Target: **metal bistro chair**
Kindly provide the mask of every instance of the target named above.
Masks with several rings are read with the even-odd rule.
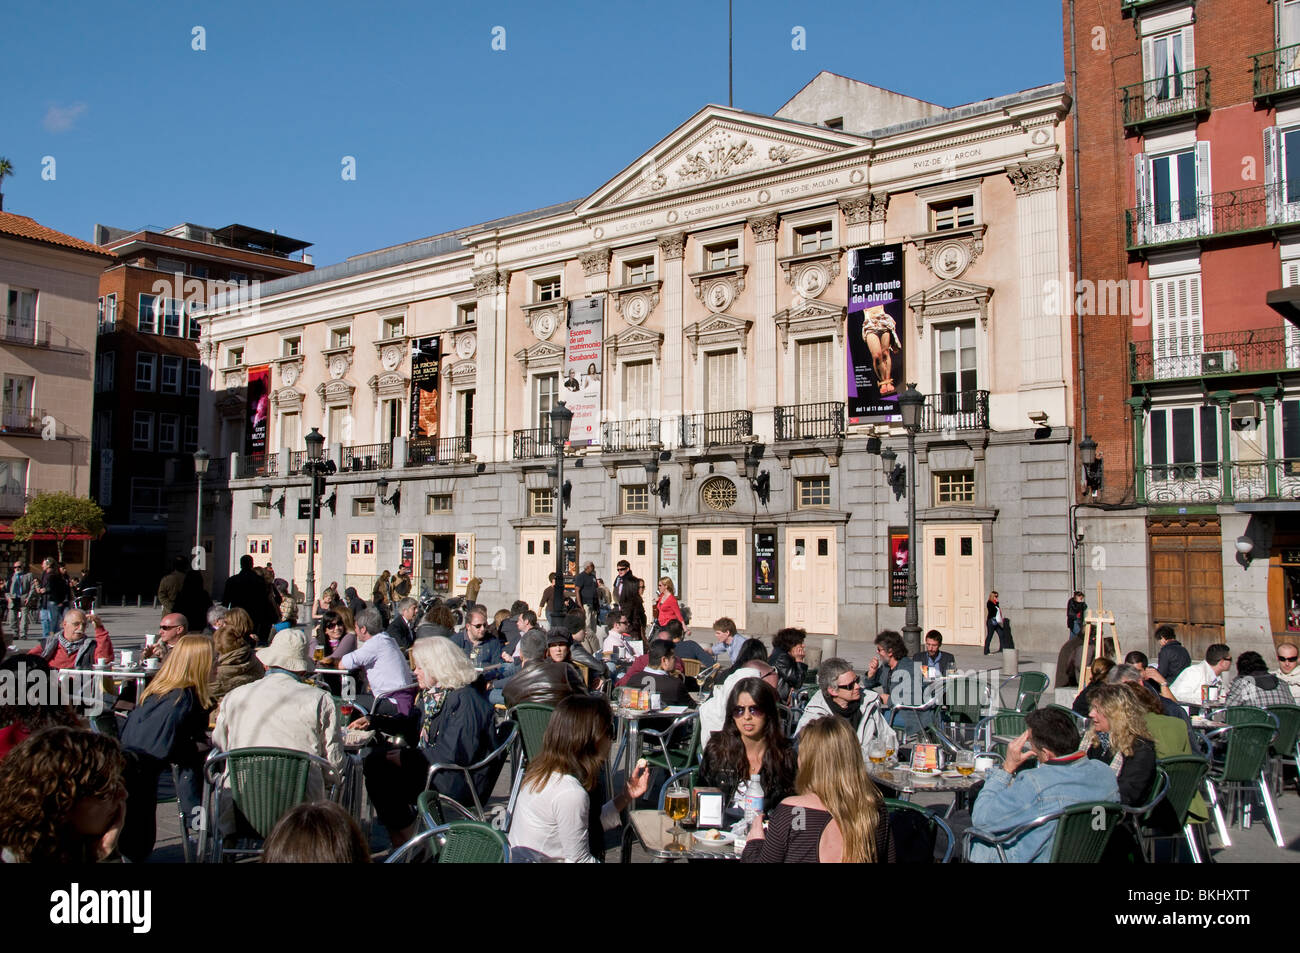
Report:
[[[527,762],[540,753],[546,729],[554,712],[554,707],[533,703],[521,703],[508,710],[507,717],[518,726],[516,747],[512,755],[513,778],[507,808],[507,819],[512,818],[520,791]]]
[[[1145,832],[1145,825],[1149,824],[1157,808],[1165,801],[1170,789],[1170,778],[1164,769],[1157,766],[1150,793],[1143,804],[1124,808],[1125,812],[1124,821],[1132,831],[1137,847],[1145,857],[1148,853]]]
[[[265,840],[277,822],[290,810],[307,799],[307,787],[312,769],[319,769],[326,778],[333,770],[329,762],[318,756],[291,749],[257,747],[212,753],[205,765],[205,799],[208,821],[200,829],[199,857],[203,857],[207,848],[206,837],[213,834],[212,859],[220,863],[228,854],[261,854],[261,848],[226,848],[220,829],[223,799],[229,797],[238,812],[260,839]],[[327,798],[336,801],[340,788],[337,783],[329,786]]]
[[[1193,862],[1202,864],[1203,860],[1193,826],[1190,821],[1190,810],[1210,768],[1209,760],[1195,755],[1178,755],[1158,760],[1158,767],[1164,774],[1169,783],[1163,807],[1157,806],[1150,817],[1144,819],[1144,839],[1150,851],[1149,858],[1154,859],[1154,841],[1182,836],[1185,840]],[[1162,815],[1166,828],[1172,827],[1173,835],[1160,833]]]
[[[480,797],[474,778],[476,772],[487,771],[483,784],[485,791],[491,791],[504,766],[507,754],[512,748],[518,728],[514,722],[505,722],[497,728],[498,735],[496,748],[475,764],[467,766],[443,763],[430,765],[426,781],[426,792],[436,792],[435,781],[440,774],[461,774],[470,793],[473,803],[472,808],[459,802],[447,795],[438,794],[436,801],[457,811],[468,820],[484,823],[488,822],[488,815]],[[503,823],[503,829],[509,829],[509,805]]]
[[[1278,721],[1278,731],[1271,748],[1272,760],[1274,767],[1274,782],[1275,792],[1281,796],[1284,768],[1288,766],[1297,769],[1297,785],[1300,789],[1300,706],[1292,705],[1274,705],[1267,709]]]
[[[1277,719],[1270,714],[1271,724],[1247,724],[1231,725],[1206,733],[1207,742],[1226,735],[1227,743],[1223,762],[1212,767],[1204,781],[1223,846],[1230,847],[1231,841],[1219,800],[1218,787],[1223,785],[1230,797],[1230,809],[1234,815],[1236,804],[1241,801],[1243,809],[1243,824],[1249,826],[1249,802],[1243,797],[1252,787],[1257,786],[1266,811],[1276,845],[1281,849],[1285,846],[1265,769],[1269,748],[1277,734]]]
[[[1024,733],[1027,727],[1025,714],[1011,709],[998,709],[995,713],[982,720],[977,726],[977,731],[984,730],[986,738],[986,746],[997,752],[1005,758],[1007,745],[1010,741]]]
[[[985,711],[989,706],[987,679],[977,674],[955,679],[949,679],[941,683],[940,701],[944,719],[955,738],[969,732],[972,742],[977,735],[977,727],[983,720]]]
[[[931,809],[909,802],[885,797],[884,802],[887,810],[891,816],[891,826],[893,822],[892,815],[901,815],[922,820],[928,835],[929,857],[932,863],[938,833],[943,832],[945,839],[944,851],[940,863],[951,863],[956,841],[953,831],[945,821]]]
[[[1019,673],[1014,707],[1016,711],[1026,714],[1036,708],[1049,683],[1049,678],[1045,673],[1033,671]]]
[[[1006,832],[998,833],[969,828],[963,835],[963,856],[969,859],[972,838],[977,839],[994,847],[1003,863],[1007,862],[1004,846],[1019,839],[1029,832],[1052,822],[1056,822],[1049,863],[1099,863],[1115,828],[1124,816],[1125,808],[1117,802],[1085,802],[1063,810],[1044,815]],[[1099,828],[1096,823],[1098,816],[1104,817],[1104,824]]]
[[[418,834],[393,851],[385,863],[510,863],[510,849],[505,835],[488,824],[474,821],[453,821]]]
[[[667,790],[676,783],[685,781],[687,788],[693,791],[698,780],[699,765],[697,764],[678,772],[667,779],[660,788],[657,804],[657,809],[663,812]]]
[[[698,709],[677,717],[665,730],[640,729],[641,736],[651,743],[651,749],[645,756],[646,763],[665,770],[671,775],[685,768],[698,763],[700,758],[700,741],[701,729]],[[657,754],[652,750],[655,745],[659,748]],[[683,733],[686,737],[683,744]],[[689,727],[688,731],[682,730]]]

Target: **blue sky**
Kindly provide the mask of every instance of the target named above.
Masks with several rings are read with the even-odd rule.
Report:
[[[9,2],[0,32],[0,150],[17,172],[4,182],[5,208],[88,240],[96,222],[125,227],[242,223],[311,241],[316,264],[589,194],[705,104],[727,100],[727,0],[661,0],[655,5],[620,2],[311,2],[95,3]],[[735,106],[771,114],[822,68],[950,107],[1063,79],[1060,4],[1034,0],[978,4],[963,0],[826,1],[816,4],[735,0]],[[356,180],[342,179],[344,156],[356,157]],[[806,50],[792,50],[792,29],[806,31]],[[492,50],[494,27],[504,27],[505,51]],[[206,50],[194,51],[194,27],[203,27]],[[52,156],[54,179],[42,177]]]

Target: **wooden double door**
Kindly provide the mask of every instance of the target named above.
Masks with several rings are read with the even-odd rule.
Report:
[[[1207,645],[1224,642],[1223,558],[1220,523],[1216,516],[1198,519],[1148,519],[1151,609],[1152,629],[1163,624],[1171,624],[1194,659],[1202,658]],[[1143,633],[1129,633],[1128,638],[1141,637]]]

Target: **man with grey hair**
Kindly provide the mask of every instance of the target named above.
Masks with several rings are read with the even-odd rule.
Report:
[[[842,658],[835,657],[823,661],[818,673],[819,691],[810,701],[794,732],[796,736],[809,724],[821,718],[833,715],[845,718],[857,734],[865,756],[868,747],[875,738],[894,733],[881,713],[881,697],[872,691],[864,697],[861,681],[851,664]]]
[[[221,627],[225,625],[229,610],[227,607],[219,604],[215,604],[208,609],[206,616],[207,626],[203,634],[210,636],[214,635]]]
[[[393,708],[404,717],[410,714],[418,689],[418,685],[404,654],[390,635],[384,631],[382,617],[377,608],[367,607],[355,617],[355,627],[359,647],[341,658],[338,667],[343,670],[364,669],[369,686],[377,708],[382,703]]]
[[[414,621],[418,613],[419,603],[414,598],[407,597],[399,600],[396,604],[393,615],[392,621],[387,628],[387,633],[403,651],[409,650],[414,641]]]
[[[547,637],[539,628],[527,632],[520,639],[520,655],[523,662],[522,670],[500,685],[503,703],[509,708],[525,702],[554,707],[565,698],[577,694],[585,694],[586,690],[575,668],[563,662],[556,662],[547,657]]]

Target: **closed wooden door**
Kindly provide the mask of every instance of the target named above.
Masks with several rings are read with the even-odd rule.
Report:
[[[982,526],[977,524],[926,525],[923,535],[923,555],[919,584],[923,601],[922,629],[938,629],[946,641],[966,645],[982,645],[984,640],[985,599],[982,557],[983,553]]]
[[[689,533],[687,543],[687,565],[688,603],[692,608],[694,626],[707,626],[720,617],[730,617],[741,630],[745,625],[745,612],[748,601],[748,577],[744,552],[745,530],[694,530]]]
[[[308,566],[307,543],[308,538],[306,534],[295,535],[294,552],[293,579],[296,586],[305,594],[307,593],[306,579]],[[323,587],[320,578],[323,571],[321,559],[321,537],[319,533],[315,538],[315,553],[314,572],[317,582],[314,593],[318,595]],[[365,593],[363,599],[370,594]],[[327,579],[324,584],[329,584]]]
[[[1152,625],[1171,624],[1194,658],[1200,657],[1208,645],[1223,641],[1224,617],[1221,538],[1217,520],[1212,523],[1158,523],[1150,526]]]
[[[518,597],[540,612],[544,611],[539,602],[542,594],[549,584],[549,575],[555,571],[554,532],[538,531],[521,531],[519,584],[521,588]]]
[[[653,601],[657,593],[658,565],[652,531],[631,531],[613,530],[611,536],[611,547],[612,559],[605,580],[607,586],[613,594],[613,582],[617,575],[617,562],[627,560],[630,565],[632,574],[646,583],[645,606],[648,620],[652,613]]]
[[[836,536],[834,528],[791,527],[787,531],[785,569],[786,626],[806,629],[809,633],[836,635],[838,614],[837,582],[838,578]],[[763,567],[755,566],[755,574],[761,573]]]

